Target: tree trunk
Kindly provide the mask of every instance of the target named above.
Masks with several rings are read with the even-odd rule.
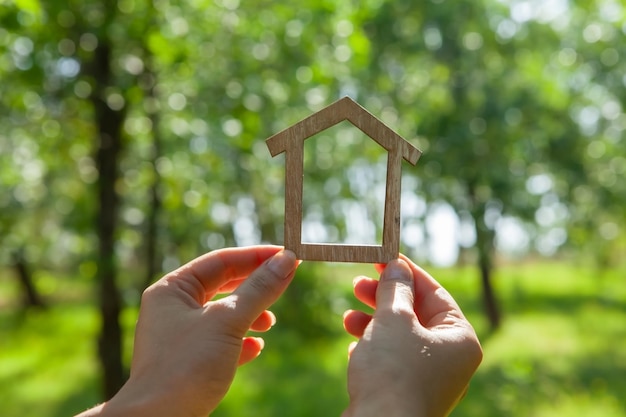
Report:
[[[115,188],[119,175],[118,170],[119,158],[122,148],[121,134],[124,117],[124,110],[115,110],[108,106],[106,100],[106,88],[111,85],[111,49],[106,39],[101,39],[95,51],[90,73],[95,81],[94,93],[91,99],[94,106],[98,135],[96,155],[96,162],[99,175],[97,184],[99,208],[96,220],[96,228],[99,242],[97,279],[99,283],[99,301],[101,316],[101,330],[98,343],[98,351],[103,373],[103,387],[105,399],[111,398],[125,382],[125,375],[122,360],[122,334],[119,318],[122,308],[120,295],[116,280],[117,270],[115,255],[115,238],[118,219],[119,198]]]
[[[472,208],[471,213],[474,220],[476,237],[476,246],[478,253],[478,266],[481,278],[483,305],[489,324],[491,332],[497,330],[501,323],[501,313],[496,298],[492,283],[492,273],[494,268],[493,263],[495,232],[489,228],[485,222],[485,216],[486,206],[484,201],[478,201],[475,191],[475,186],[470,183],[468,187]]]
[[[492,252],[482,246],[487,242],[477,242],[479,254],[478,255],[483,297],[483,304],[489,323],[491,332],[498,329],[501,323],[501,313],[494,292],[492,282],[492,273],[493,269],[492,258]]]
[[[22,302],[24,309],[33,308],[44,308],[47,306],[37,291],[33,281],[31,272],[29,269],[23,254],[22,250],[16,250],[13,255],[13,266],[16,272],[16,275],[21,286],[23,295]]]

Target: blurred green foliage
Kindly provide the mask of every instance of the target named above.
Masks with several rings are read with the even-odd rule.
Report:
[[[117,191],[123,198],[118,252],[131,277],[140,264],[155,177],[164,212],[158,217],[159,253],[167,269],[203,251],[229,245],[282,240],[282,172],[280,160],[270,160],[263,139],[347,93],[426,152],[417,168],[404,171],[410,193],[431,204],[424,210],[404,210],[403,221],[417,238],[407,239],[405,249],[426,260],[422,247],[430,238],[423,221],[442,202],[454,208],[464,228],[483,227],[506,237],[507,225],[524,231],[524,238],[512,243],[514,252],[551,254],[560,249],[581,249],[593,259],[610,266],[624,247],[623,226],[626,189],[619,179],[626,169],[623,147],[624,116],[624,8],[614,1],[559,2],[497,1],[429,1],[420,6],[408,1],[328,2],[309,2],[296,8],[272,2],[94,0],[79,2],[4,1],[0,6],[0,110],[1,261],[6,262],[11,251],[24,247],[31,262],[46,268],[74,268],[77,264],[89,271],[93,244],[94,183],[98,175],[93,158],[93,111],[87,99],[96,87],[83,70],[101,38],[113,45],[113,85],[105,93],[108,106],[129,109],[124,124],[126,144]],[[354,180],[353,153],[338,150],[321,154],[318,168],[332,167],[325,178],[311,178],[311,200],[332,190],[343,207],[363,200],[353,189],[341,190],[327,180],[343,175]],[[345,227],[346,213],[340,209],[320,211],[329,236]],[[471,232],[461,244],[471,247],[476,238]]]

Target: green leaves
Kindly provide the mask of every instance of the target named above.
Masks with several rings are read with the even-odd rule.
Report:
[[[421,146],[426,153],[416,169],[404,175],[420,177],[420,188],[412,191],[428,201],[447,201],[461,214],[468,210],[472,199],[464,193],[470,184],[479,188],[480,204],[499,204],[503,216],[519,217],[522,222],[533,223],[542,198],[528,193],[524,185],[528,176],[545,174],[555,178],[554,195],[569,208],[571,219],[586,218],[591,206],[607,215],[585,227],[590,235],[605,224],[623,224],[624,191],[617,179],[624,172],[619,145],[624,127],[622,57],[620,6],[571,5],[566,11],[543,10],[541,15],[513,3],[510,7],[500,2],[427,2],[418,6],[408,1],[347,3],[309,2],[294,8],[270,2],[204,1],[118,2],[114,4],[98,1],[60,3],[22,0],[9,3],[0,12],[0,75],[4,81],[0,87],[2,169],[0,174],[3,190],[3,225],[16,225],[42,213],[66,233],[79,236],[84,230],[84,210],[89,210],[94,172],[90,142],[93,135],[93,109],[85,100],[97,90],[94,80],[83,75],[99,39],[111,39],[115,78],[104,92],[106,105],[128,107],[125,131],[128,151],[124,156],[122,190],[128,210],[145,214],[148,209],[153,135],[162,136],[157,174],[164,178],[160,191],[168,214],[161,225],[164,242],[176,235],[172,257],[188,258],[206,249],[206,230],[219,229],[224,243],[237,244],[232,228],[233,220],[215,223],[209,214],[215,204],[235,205],[240,197],[253,198],[258,216],[250,219],[265,241],[280,242],[281,166],[264,151],[263,139],[347,93],[403,135]],[[12,154],[35,143],[30,163],[15,161]],[[333,164],[349,166],[353,155],[338,149]],[[140,216],[124,217],[128,227],[139,231],[146,225]],[[319,175],[311,184],[322,190],[330,179]],[[343,191],[336,198],[351,200]],[[593,195],[583,204],[580,195]],[[25,206],[24,189],[30,196]]]

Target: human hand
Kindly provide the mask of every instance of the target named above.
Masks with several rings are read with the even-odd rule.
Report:
[[[275,323],[275,317],[267,309],[284,291],[294,276],[298,263],[293,253],[274,246],[253,247],[224,249],[212,252],[198,258],[162,278],[144,292],[136,329],[134,351],[129,381],[110,401],[79,416],[168,416],[203,417],[212,412],[226,393],[233,379],[238,365],[248,362],[259,355],[264,345],[262,338],[245,336],[248,330],[265,332]],[[217,294],[233,292],[222,299],[211,301]]]
[[[403,255],[400,259],[377,267],[381,274],[380,281],[358,276],[354,282],[354,292],[357,298],[376,310],[372,316],[360,311],[349,310],[344,316],[344,327],[351,334],[359,338],[350,348],[350,358],[348,370],[348,390],[350,397],[350,404],[342,417],[389,416],[416,416],[439,417],[446,416],[465,393],[470,379],[482,359],[482,351],[477,337],[473,329],[450,294],[437,283],[431,276]]]

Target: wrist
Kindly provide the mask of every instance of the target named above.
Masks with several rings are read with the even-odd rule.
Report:
[[[149,389],[140,389],[140,387],[135,387],[127,383],[113,398],[75,417],[125,417],[129,416],[138,417],[170,417],[174,415],[181,415],[182,407],[176,407],[177,402],[175,398],[167,398],[167,395],[157,395]]]
[[[125,416],[144,417],[156,417],[166,415],[155,411],[159,409],[153,403],[139,399],[121,399],[117,396],[104,403],[98,405],[74,417],[121,417]]]
[[[382,416],[389,417],[430,417],[415,399],[401,398],[391,395],[384,395],[380,392],[375,395],[363,399],[359,401],[355,401],[351,400],[347,409],[343,412],[341,417],[378,417]]]

